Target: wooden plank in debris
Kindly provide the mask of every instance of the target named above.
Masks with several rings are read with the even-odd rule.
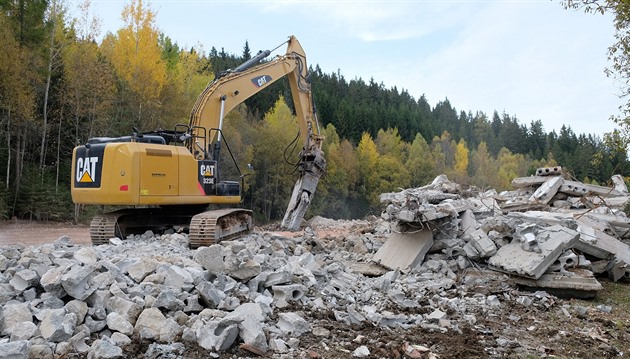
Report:
[[[387,240],[375,254],[372,261],[392,270],[397,269],[405,273],[411,270],[423,261],[426,254],[432,246],[434,242],[432,232],[429,228],[426,227],[418,232],[405,232],[399,233],[395,232],[391,233]]]

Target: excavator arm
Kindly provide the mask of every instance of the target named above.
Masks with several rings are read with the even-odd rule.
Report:
[[[297,166],[299,177],[295,184],[282,226],[291,230],[297,230],[310,203],[320,177],[325,170],[326,164],[321,148],[323,139],[320,133],[308,77],[308,70],[304,51],[296,38],[292,35],[288,41],[286,53],[267,62],[259,63],[272,52],[265,50],[233,70],[228,70],[208,85],[198,98],[191,113],[190,120],[191,140],[189,146],[191,151],[200,159],[211,158],[218,160],[220,152],[223,121],[226,114],[236,106],[255,94],[263,90],[274,82],[286,76],[289,81],[293,102],[298,120],[300,136],[303,146]]]

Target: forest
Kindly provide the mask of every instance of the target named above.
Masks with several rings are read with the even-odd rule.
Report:
[[[79,222],[88,220],[100,208],[73,204],[70,193],[72,148],[94,137],[129,135],[135,126],[143,131],[174,129],[177,124],[187,124],[192,107],[201,91],[219,74],[251,58],[252,52],[246,40],[241,54],[226,53],[224,49],[182,48],[167,35],[157,29],[154,11],[141,0],[128,0],[121,14],[124,26],[101,37],[98,18],[90,17],[90,0],[80,4],[77,18],[71,18],[67,6],[62,0],[0,0],[0,174],[0,219],[12,218]],[[541,119],[524,125],[514,114],[457,111],[447,98],[431,106],[424,95],[416,99],[405,89],[387,88],[376,79],[345,79],[341,69],[333,73],[324,73],[313,59],[310,65],[310,79],[322,132],[325,136],[324,151],[328,166],[309,212],[332,218],[356,218],[381,212],[378,194],[428,184],[436,175],[445,174],[454,182],[483,189],[509,190],[512,178],[532,174],[537,167],[561,165],[576,179],[588,183],[605,184],[613,174],[626,175],[630,169],[626,151],[615,145],[617,133],[609,134],[606,141],[593,134],[575,134],[568,123],[558,133],[545,131]],[[224,134],[240,168],[248,168],[245,184],[243,206],[254,210],[257,221],[262,223],[282,218],[296,178],[290,161],[278,160],[292,155],[289,146],[298,132],[288,82],[282,79],[226,115]],[[229,176],[236,176],[233,165],[225,157],[220,162]]]

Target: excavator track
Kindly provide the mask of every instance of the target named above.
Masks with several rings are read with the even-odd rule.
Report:
[[[203,246],[209,246],[222,241],[237,238],[253,231],[253,218],[251,210],[239,209],[224,209],[222,210],[214,210],[208,211],[195,215],[190,222],[189,235],[190,248],[194,249]]]
[[[203,246],[208,246],[226,240],[237,238],[253,230],[253,211],[244,209],[233,209],[211,210],[197,214],[168,211],[157,209],[138,209],[132,210],[126,209],[97,215],[92,219],[90,227],[90,234],[93,245],[110,244],[109,240],[114,237],[125,239],[129,234],[142,233],[147,229],[158,231],[162,224],[175,224],[188,226],[189,230],[190,247],[194,249]]]
[[[121,214],[116,212],[106,213],[96,215],[92,220],[90,226],[90,235],[93,245],[109,244],[109,239],[120,236],[120,229],[118,226],[118,219]]]

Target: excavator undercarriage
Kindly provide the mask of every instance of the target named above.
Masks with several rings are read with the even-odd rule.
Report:
[[[151,208],[125,209],[97,215],[92,219],[90,227],[90,236],[94,245],[107,244],[111,238],[116,237],[123,239],[130,235],[145,233],[148,229],[156,233],[161,233],[169,229],[188,232],[189,236],[190,246],[193,249],[203,246],[207,246],[231,239],[250,233],[253,229],[252,211],[244,209],[225,209],[204,211],[200,213],[193,207],[182,206],[177,208]]]

